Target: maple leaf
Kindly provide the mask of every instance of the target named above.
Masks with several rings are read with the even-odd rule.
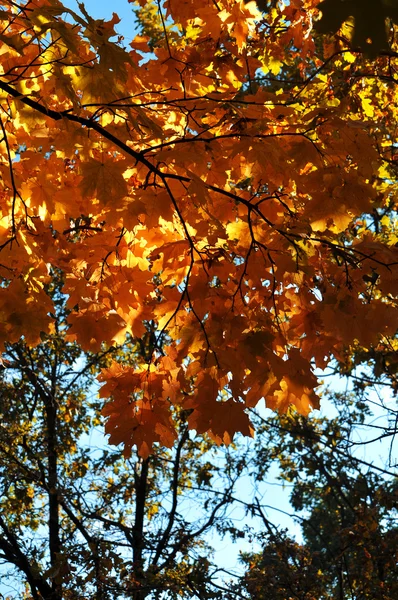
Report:
[[[218,14],[221,21],[226,24],[230,33],[235,38],[239,50],[242,50],[246,43],[247,36],[250,30],[253,30],[253,23],[254,19],[259,18],[260,14],[257,8],[256,2],[252,1],[245,4],[241,1],[239,2],[235,2],[230,10],[225,9]]]
[[[129,403],[125,401],[114,401],[104,407],[103,414],[107,419],[105,431],[110,434],[110,442],[115,445],[124,444],[124,454],[127,458],[131,454],[132,444],[136,445],[139,455],[146,460],[152,451],[154,442],[171,448],[177,437],[175,429],[166,406],[159,403],[152,406],[149,402],[138,401],[134,403]]]
[[[69,321],[71,326],[67,335],[68,340],[78,339],[83,349],[94,352],[100,352],[103,343],[110,345],[123,342],[128,329],[125,322],[116,312],[110,313],[104,310],[99,307],[93,306],[88,309],[71,315]]]
[[[124,161],[117,161],[116,163],[112,157],[108,157],[101,160],[92,159],[81,164],[82,180],[80,185],[83,196],[88,197],[97,197],[99,201],[104,204],[117,202],[124,198],[128,192],[127,183],[123,177],[123,173],[126,169],[126,165]]]
[[[47,314],[52,311],[52,304],[50,300],[43,290],[43,286],[40,280],[35,284],[34,273],[26,288],[22,278],[16,279],[6,288],[0,288],[0,343],[2,344],[17,341],[22,337],[28,345],[34,346],[41,342],[43,335],[51,331],[52,318]]]

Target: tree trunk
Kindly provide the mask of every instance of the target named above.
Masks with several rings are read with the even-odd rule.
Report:
[[[134,572],[134,577],[137,587],[142,586],[145,582],[144,567],[143,550],[144,542],[143,535],[146,499],[149,459],[140,461],[140,471],[135,473],[135,490],[136,494],[135,517],[133,535],[134,545],[133,550]],[[132,596],[133,600],[145,600],[149,592],[148,587],[144,585],[144,589],[140,589],[134,590]]]
[[[51,568],[55,571],[60,558],[61,547],[60,540],[59,506],[58,495],[58,471],[57,440],[57,410],[55,397],[53,395],[47,399],[46,406],[47,447],[48,469],[48,486],[49,508],[49,543]],[[54,572],[52,583],[52,591],[51,600],[62,600],[62,585],[56,582],[56,575]]]

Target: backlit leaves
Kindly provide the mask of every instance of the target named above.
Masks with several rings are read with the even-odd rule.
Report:
[[[128,190],[126,181],[123,177],[123,172],[127,169],[124,161],[116,161],[111,157],[107,157],[106,159],[100,160],[93,159],[82,164],[81,169],[82,175],[81,188],[83,197],[95,197],[104,205],[111,203],[115,204],[119,201],[126,195]]]
[[[4,28],[0,42],[1,62],[0,206],[1,342],[23,338],[33,346],[52,327],[51,302],[44,291],[49,264],[62,270],[69,314],[68,336],[89,352],[119,344],[129,334],[142,349],[139,370],[118,372],[116,366],[102,375],[108,429],[115,443],[137,444],[145,457],[154,443],[169,445],[175,440],[169,411],[173,405],[189,412],[188,425],[200,432],[208,431],[217,443],[230,441],[236,432],[252,434],[245,410],[265,398],[267,405],[283,412],[293,406],[304,415],[319,404],[313,367],[324,367],[333,357],[343,361],[358,344],[370,349],[396,334],[396,151],[395,144],[397,59],[393,53],[372,62],[354,48],[345,35],[321,36],[312,29],[321,9],[327,17],[330,3],[304,0],[278,4],[260,14],[255,4],[224,0],[217,2],[143,2],[136,15],[142,28],[128,50],[114,38],[115,14],[110,22],[92,19],[81,5],[79,14],[54,0],[35,0],[28,11],[1,0]]]

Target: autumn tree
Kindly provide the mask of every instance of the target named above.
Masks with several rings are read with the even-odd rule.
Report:
[[[118,448],[108,446],[101,432],[101,406],[93,383],[98,370],[113,361],[126,366],[142,358],[151,339],[150,324],[144,338],[94,353],[83,352],[76,342],[68,340],[67,312],[61,273],[52,271],[46,290],[54,305],[54,333],[45,335],[34,349],[22,341],[6,346],[3,358],[0,387],[0,557],[3,583],[14,580],[26,586],[26,599],[132,598],[138,600],[157,598],[243,598],[283,598],[293,590],[303,600],[337,597],[369,597],[385,600],[394,598],[396,535],[394,516],[397,498],[390,465],[378,469],[353,455],[355,427],[373,422],[365,397],[364,380],[351,397],[335,396],[338,417],[304,419],[293,413],[275,418],[252,415],[258,431],[255,443],[218,451],[210,441],[187,434],[186,413],[175,413],[173,417],[179,436],[171,451],[155,445],[153,454],[144,460],[135,453],[125,460]],[[269,507],[261,495],[268,470],[279,461],[282,479],[292,485],[291,503],[300,517],[306,544],[302,544],[277,528],[268,515]],[[250,568],[247,574],[231,583],[229,574],[219,578],[220,566],[211,560],[209,541],[214,533],[231,536],[232,544],[243,538],[255,540],[263,547],[262,552],[243,556]],[[379,437],[393,440],[397,430],[392,422],[390,428],[372,426]],[[242,496],[237,485],[243,475],[247,486],[251,477],[253,494]],[[229,514],[237,502],[246,516],[237,522]],[[255,529],[248,515],[261,519]]]
[[[396,10],[388,0],[377,2],[376,30],[369,28],[369,1],[364,12],[351,0],[332,15],[329,0],[292,0],[288,3],[246,3],[234,0],[141,2],[135,5],[141,29],[129,45],[114,32],[119,19],[94,20],[80,3],[77,12],[55,0],[0,0],[1,104],[0,163],[0,341],[4,359],[2,413],[9,427],[3,429],[2,481],[9,500],[2,506],[2,551],[6,560],[24,575],[32,598],[89,595],[143,598],[149,592],[209,594],[197,587],[210,580],[208,560],[190,560],[209,518],[196,528],[173,509],[178,490],[167,464],[184,479],[198,468],[199,489],[212,473],[202,463],[203,442],[192,442],[189,430],[208,435],[216,444],[229,443],[237,431],[250,436],[253,429],[248,413],[264,397],[269,408],[306,415],[319,404],[315,369],[333,365],[339,373],[355,374],[362,363],[368,366],[367,380],[384,380],[397,390],[397,237],[396,226],[397,164],[396,131],[397,79]],[[141,547],[143,514],[157,504],[151,500],[139,514],[123,515],[120,507],[138,497],[143,480],[148,490],[171,489],[170,511],[150,514],[156,532]],[[368,511],[368,500],[354,493],[355,511],[351,513],[337,496],[320,490],[317,498],[302,500],[321,525],[327,511],[338,510],[359,527],[358,510]],[[112,444],[124,444],[127,472],[117,450],[88,451],[83,438],[102,408]],[[311,572],[316,539],[300,543],[269,536],[270,555],[284,548]],[[370,544],[383,543],[384,500],[377,496],[378,485],[369,477],[380,520]],[[87,401],[88,384],[101,366],[102,404]],[[343,469],[338,484],[347,498],[361,477]],[[325,594],[342,588],[334,570],[322,567]],[[367,556],[353,544],[352,552],[332,554],[349,562]],[[319,452],[324,446],[309,436],[303,447]],[[334,537],[330,532],[329,547],[341,543],[343,524]],[[223,510],[226,494],[214,499],[212,511]],[[54,292],[54,273],[62,273],[62,288]],[[173,570],[177,560],[187,569],[179,579]],[[300,436],[292,436],[294,447],[303,448]],[[180,448],[190,447],[182,467]],[[310,468],[320,476],[322,459]],[[254,503],[251,509],[261,516],[264,508]],[[368,384],[361,376],[357,390]]]
[[[52,600],[74,600],[92,598],[98,600],[161,598],[218,598],[218,590],[213,584],[217,569],[211,558],[212,550],[204,535],[210,530],[222,530],[229,526],[228,513],[239,474],[234,465],[245,460],[242,452],[220,454],[207,439],[189,437],[184,413],[173,414],[178,436],[172,450],[156,447],[150,458],[142,459],[134,453],[125,461],[120,449],[108,446],[103,433],[95,375],[112,360],[133,366],[141,351],[140,345],[131,341],[118,348],[112,347],[97,353],[84,352],[75,342],[66,340],[68,311],[65,307],[65,297],[59,292],[63,282],[60,273],[52,273],[52,279],[45,290],[54,303],[54,333],[43,335],[39,344],[32,348],[22,341],[5,346],[0,383],[0,563],[2,591],[9,590],[8,598]],[[11,592],[16,581],[16,595]]]
[[[314,367],[323,368],[335,357],[348,370],[362,352],[395,354],[397,256],[395,223],[396,181],[396,73],[395,10],[385,9],[385,51],[373,59],[356,42],[346,20],[337,32],[318,34],[313,25],[328,19],[330,3],[307,0],[275,3],[262,13],[253,2],[230,0],[191,2],[159,1],[152,31],[138,33],[129,46],[115,34],[116,15],[108,22],[91,18],[81,3],[77,13],[57,0],[1,1],[1,189],[0,276],[1,344],[23,340],[33,348],[54,327],[53,304],[46,290],[50,263],[65,273],[63,292],[68,298],[68,336],[93,353],[129,337],[139,340],[147,334],[146,323],[152,323],[152,343],[136,365],[111,364],[102,374],[103,394],[113,399],[105,408],[111,440],[125,443],[127,455],[134,444],[145,459],[156,442],[170,446],[179,438],[171,413],[176,409],[188,412],[188,428],[208,433],[216,443],[229,442],[237,430],[249,436],[253,430],[246,411],[264,397],[269,407],[284,411],[293,405],[304,415],[319,404]],[[358,16],[357,3],[350,2],[342,20]]]
[[[334,600],[351,599],[393,600],[397,594],[398,490],[396,473],[387,444],[380,448],[380,440],[394,442],[396,427],[389,431],[377,425],[368,404],[355,394],[336,394],[330,398],[339,412],[339,417],[313,417],[307,420],[295,414],[262,420],[256,445],[257,478],[264,481],[271,466],[279,463],[279,478],[289,486],[291,504],[294,510],[294,517],[300,525],[302,540],[298,540],[287,530],[275,525],[275,509],[258,497],[252,509],[262,521],[256,535],[262,551],[243,554],[242,560],[247,572],[226,597],[235,598],[239,590],[240,597],[261,600]],[[383,461],[375,461],[375,452],[382,453]],[[367,444],[370,448],[364,459],[363,447]]]

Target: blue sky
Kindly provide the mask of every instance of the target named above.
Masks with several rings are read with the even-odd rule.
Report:
[[[128,0],[111,0],[107,1],[103,0],[84,0],[83,3],[89,15],[95,18],[109,20],[112,18],[112,13],[116,13],[122,21],[116,26],[117,32],[124,36],[127,41],[133,38],[134,24],[132,5],[128,3]],[[64,0],[64,5],[69,7],[78,12],[78,2],[75,0]]]
[[[83,3],[88,13],[92,16],[98,18],[104,18],[106,19],[111,18],[113,12],[116,12],[121,19],[130,16],[132,11],[132,5],[126,0],[83,0]],[[75,0],[67,0],[63,4],[75,10],[78,10],[78,2]]]

